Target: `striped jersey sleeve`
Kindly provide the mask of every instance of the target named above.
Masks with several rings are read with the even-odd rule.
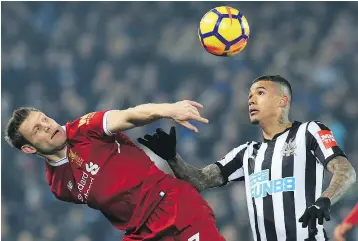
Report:
[[[249,143],[245,143],[247,144],[240,145],[239,147],[235,148],[228,153],[220,160],[214,163],[218,165],[220,169],[225,181],[224,185],[231,181],[240,181],[244,180],[243,159]]]
[[[346,156],[342,149],[338,145],[335,139],[331,130],[327,126],[322,123],[318,121],[313,121],[308,124],[307,129],[307,146],[314,156],[326,167],[326,166],[330,160],[337,156]]]

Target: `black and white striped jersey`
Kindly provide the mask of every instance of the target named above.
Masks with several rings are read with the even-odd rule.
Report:
[[[216,163],[219,167],[224,177],[227,182],[244,180],[245,182],[248,211],[252,230],[255,241],[302,241],[308,237],[308,228],[302,228],[302,224],[297,221],[303,214],[306,208],[312,205],[320,196],[322,192],[324,169],[329,161],[339,155],[345,155],[336,142],[332,133],[327,126],[318,121],[305,122],[307,123],[294,122],[293,126],[278,134],[271,140],[265,140],[261,142],[248,142],[230,151],[226,156]],[[319,231],[316,237],[316,241],[328,240],[322,225],[317,225]]]

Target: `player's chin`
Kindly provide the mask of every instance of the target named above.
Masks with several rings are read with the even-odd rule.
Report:
[[[254,125],[260,124],[259,123],[259,122],[258,118],[254,117],[250,117],[250,123]]]
[[[63,150],[61,149],[65,148],[66,144],[66,139],[62,140],[60,141],[62,142],[58,142],[55,149],[58,150]]]

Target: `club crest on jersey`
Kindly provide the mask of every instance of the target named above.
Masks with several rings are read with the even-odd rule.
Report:
[[[297,146],[294,138],[292,138],[287,142],[285,142],[281,152],[282,156],[287,156],[296,155],[295,151],[296,151]]]
[[[90,120],[95,114],[95,112],[90,112],[92,113],[89,113],[81,117],[79,123],[78,127],[80,127],[85,124],[88,125],[88,124]]]
[[[70,149],[69,152],[69,160],[71,163],[75,163],[78,167],[78,168],[81,167],[84,160],[74,152]]]
[[[73,185],[72,181],[69,181],[67,185],[68,189],[71,191],[73,189]]]
[[[333,148],[331,147],[337,146],[337,143],[331,131],[329,130],[322,130],[318,132],[318,134],[320,137],[326,149]]]

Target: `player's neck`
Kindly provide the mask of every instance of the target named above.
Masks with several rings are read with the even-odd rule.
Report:
[[[48,155],[40,155],[45,158],[51,162],[55,162],[59,161],[63,159],[67,156],[67,145],[65,145],[63,149],[59,150],[52,154]]]
[[[289,121],[288,118],[283,118],[285,119],[280,119],[279,121],[275,120],[269,120],[263,123],[260,123],[263,133],[263,137],[267,140],[272,140],[275,135],[284,131],[288,128],[292,126],[292,122]]]

